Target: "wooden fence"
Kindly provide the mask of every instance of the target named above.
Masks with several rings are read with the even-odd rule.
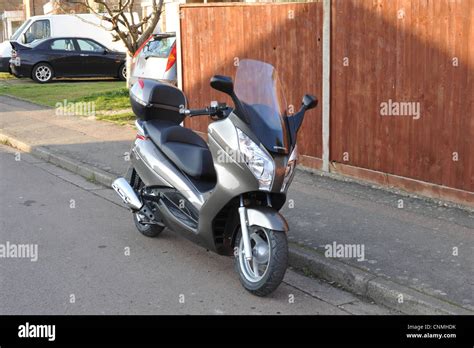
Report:
[[[274,4],[252,4],[226,3],[207,5],[182,5],[181,10],[182,86],[192,107],[201,107],[208,104],[212,100],[225,100],[224,95],[210,88],[209,81],[212,75],[219,74],[234,76],[238,59],[251,58],[269,62],[277,68],[283,84],[288,103],[299,108],[304,93],[321,94],[321,37],[322,3]],[[300,153],[308,156],[308,161],[312,158],[321,158],[321,107],[308,112],[299,140]],[[207,119],[195,118],[186,122],[186,126],[207,134]]]
[[[405,0],[385,1],[337,0],[332,2],[331,101],[331,160],[377,171],[415,179],[468,191],[474,191],[474,2],[469,0]],[[392,111],[401,106],[406,108],[385,116],[380,113],[390,102]]]
[[[236,61],[245,58],[261,59],[272,64],[279,70],[289,104],[299,107],[302,94],[311,93],[322,99],[322,71],[323,11],[330,11],[330,98],[329,151],[330,169],[386,184],[391,184],[430,195],[474,204],[474,13],[474,1],[465,0],[324,0],[329,6],[323,6],[323,2],[305,3],[254,4],[237,3],[182,5],[180,22],[182,85],[192,107],[200,107],[212,100],[221,100],[223,95],[209,88],[209,79],[214,74],[234,75]],[[322,107],[308,113],[298,140],[304,165],[321,169],[322,147]],[[201,132],[206,132],[207,120],[192,119],[185,125]]]

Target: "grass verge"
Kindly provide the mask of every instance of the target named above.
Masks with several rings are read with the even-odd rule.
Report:
[[[9,95],[23,99],[34,103],[51,107],[63,107],[71,103],[78,103],[85,102],[94,105],[96,119],[121,124],[126,124],[134,120],[134,116],[130,108],[130,104],[128,91],[123,81],[56,81],[46,84],[38,84],[26,79],[10,79],[0,81],[0,95]]]

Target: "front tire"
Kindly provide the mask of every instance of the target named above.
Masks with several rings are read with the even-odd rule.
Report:
[[[46,63],[39,63],[33,68],[32,73],[32,79],[37,82],[40,83],[47,83],[51,81],[53,79],[54,75],[54,71],[50,64]]]
[[[253,259],[249,262],[245,258],[241,229],[239,228],[235,242],[235,252],[234,265],[240,279],[241,283],[246,290],[257,296],[265,296],[273,292],[279,286],[282,281],[286,271],[288,263],[288,246],[286,234],[285,232],[271,230],[257,226],[251,226],[249,229]]]

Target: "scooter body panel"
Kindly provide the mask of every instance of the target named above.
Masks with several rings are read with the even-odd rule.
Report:
[[[214,220],[221,210],[225,206],[233,199],[245,193],[259,191],[258,181],[244,162],[234,155],[239,153],[239,148],[236,127],[252,137],[252,131],[232,113],[230,116],[222,120],[211,123],[208,128],[208,145],[213,158],[217,177],[216,185],[210,191],[202,192],[197,189],[188,176],[175,167],[150,139],[137,139],[132,149],[131,163],[146,186],[151,187],[155,186],[173,188],[180,192],[199,212],[199,221],[196,229],[191,228],[182,222],[170,212],[166,205],[162,203],[158,205],[164,221],[168,227],[210,250],[222,254],[229,254],[229,249],[224,250],[216,245],[216,238],[213,225]],[[284,220],[275,209],[269,208],[257,214],[251,213],[253,222],[259,221],[278,230],[286,231]],[[272,191],[279,191],[279,183],[283,180],[277,176],[285,173],[276,170]],[[265,219],[260,218],[266,213],[271,214]],[[232,234],[227,237],[233,239]]]
[[[142,179],[146,186],[164,186],[176,189],[199,211],[208,194],[205,192],[200,192],[193,184],[190,179],[179,170],[157,147],[150,139],[143,140],[137,139],[134,144],[132,151],[131,162],[138,174]]]

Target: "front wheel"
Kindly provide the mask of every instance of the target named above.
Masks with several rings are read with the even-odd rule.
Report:
[[[235,256],[234,263],[242,284],[246,290],[258,296],[265,296],[273,292],[279,286],[282,281],[286,271],[288,263],[288,246],[286,232],[275,231],[257,226],[250,226],[249,231],[253,259],[249,262],[245,257],[241,230],[239,228],[235,242]]]

